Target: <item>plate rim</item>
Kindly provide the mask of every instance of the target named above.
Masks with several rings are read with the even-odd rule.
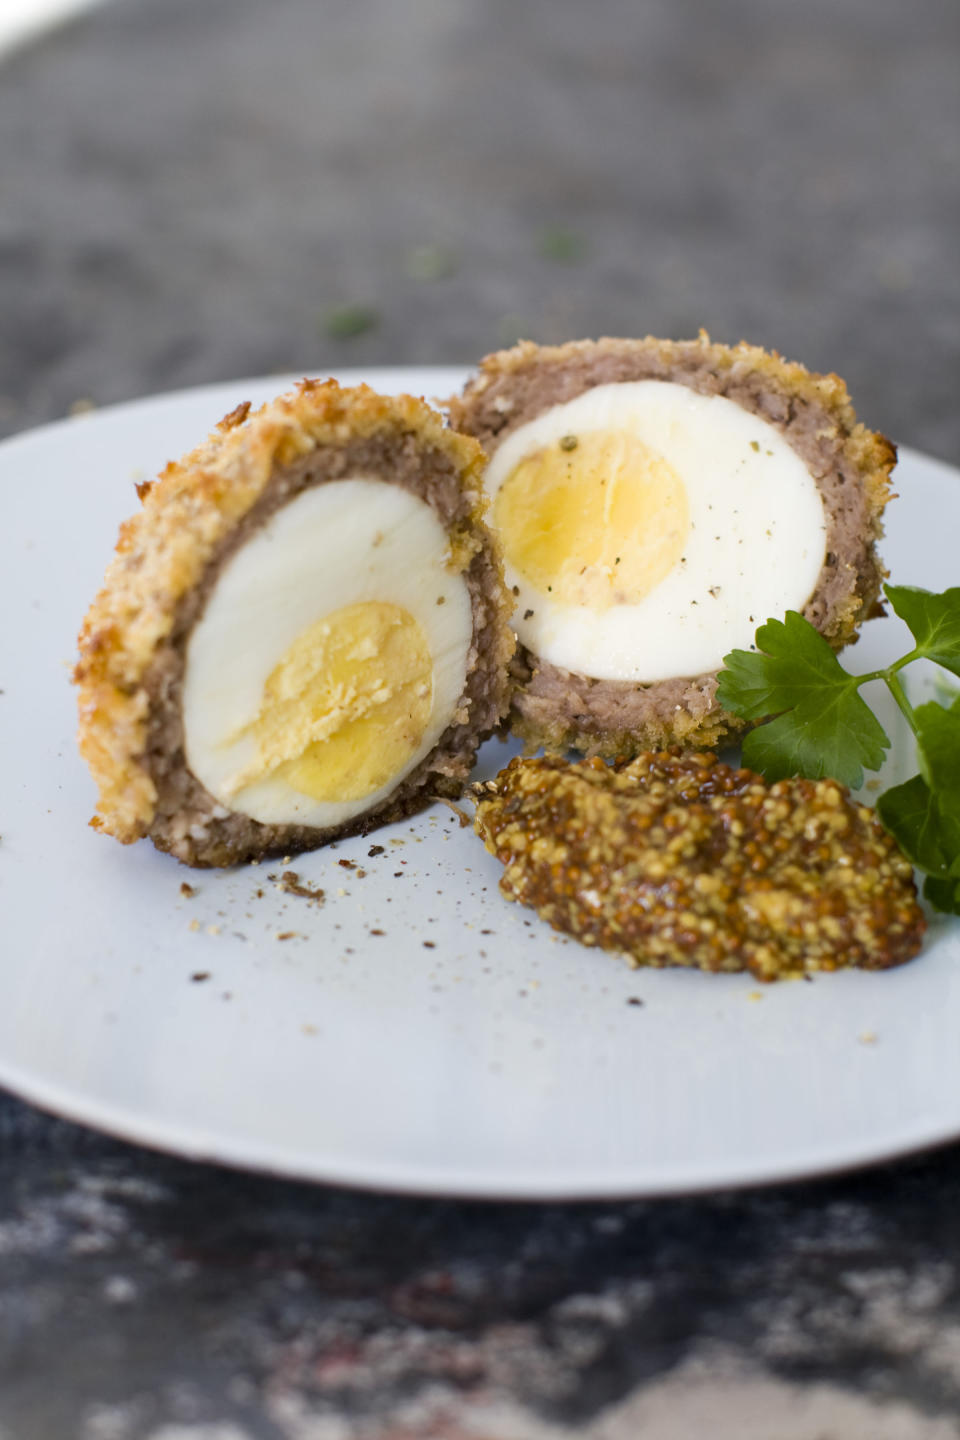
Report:
[[[455,1180],[440,1166],[431,1180],[431,1167],[420,1163],[415,1167],[327,1162],[320,1154],[308,1163],[302,1151],[292,1152],[268,1144],[230,1140],[222,1154],[217,1139],[201,1129],[191,1133],[166,1122],[142,1127],[124,1122],[121,1107],[99,1102],[75,1108],[60,1085],[16,1081],[18,1067],[5,1065],[0,1056],[0,1089],[56,1119],[64,1120],[116,1140],[191,1163],[213,1165],[223,1169],[301,1183],[412,1197],[498,1203],[576,1203],[671,1199],[754,1190],[825,1180],[940,1149],[960,1139],[960,1115],[953,1125],[920,1132],[914,1126],[901,1137],[855,1149],[845,1144],[835,1152],[747,1168],[741,1162],[728,1172],[712,1167],[709,1176],[663,1171],[655,1182],[593,1173],[592,1181],[572,1185],[568,1179],[518,1176],[506,1187],[479,1172],[474,1174],[461,1168]]]

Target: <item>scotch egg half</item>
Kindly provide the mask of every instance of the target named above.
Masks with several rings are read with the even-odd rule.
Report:
[[[528,743],[618,758],[677,744],[711,748],[743,725],[716,704],[717,672],[729,650],[752,647],[758,625],[791,609],[802,612],[835,649],[852,640],[876,601],[884,571],[876,550],[896,452],[888,441],[859,424],[843,382],[749,345],[723,346],[702,332],[697,340],[603,339],[543,348],[528,342],[486,358],[460,395],[449,401],[452,425],[479,440],[490,457],[487,479],[492,519],[504,550],[507,580],[517,600],[514,621],[519,641],[510,724]]]
[[[308,381],[253,413],[241,404],[203,444],[145,488],[143,509],[123,526],[114,561],[83,625],[75,677],[79,693],[80,747],[100,788],[95,827],[128,844],[144,835],[191,866],[226,865],[272,853],[292,853],[408,815],[433,796],[456,797],[470,773],[478,746],[500,722],[509,704],[508,665],[515,645],[499,553],[483,517],[483,453],[476,442],[449,430],[435,410],[409,396],[383,397],[366,388]]]

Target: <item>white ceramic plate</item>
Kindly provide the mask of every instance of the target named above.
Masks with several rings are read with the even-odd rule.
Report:
[[[450,1195],[536,1197],[651,1195],[782,1180],[880,1159],[960,1135],[960,925],[936,920],[920,960],[884,975],[846,973],[761,989],[750,977],[632,971],[619,959],[563,940],[498,895],[499,866],[447,808],[292,862],[304,881],[327,890],[324,908],[278,892],[268,878],[280,864],[221,873],[189,871],[145,844],[124,848],[87,828],[95,791],[74,749],[74,699],[67,679],[80,619],[101,578],[120,521],[136,506],[133,484],[190,446],[242,398],[265,399],[288,384],[281,376],[156,398],[52,426],[0,445],[0,1083],[56,1113],[177,1153],[320,1180]],[[957,580],[960,473],[910,452],[901,461],[884,554],[897,580],[941,588]],[[443,397],[462,382],[459,370],[368,371],[375,386]],[[865,671],[906,648],[900,621],[873,621],[849,661]],[[482,756],[482,774],[498,770],[510,752],[494,741]],[[893,772],[911,762],[901,743]]]

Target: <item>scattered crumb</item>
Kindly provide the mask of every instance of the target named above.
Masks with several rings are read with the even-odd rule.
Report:
[[[191,974],[191,981],[195,983],[201,983],[211,979],[211,972],[207,971],[199,971]]]
[[[305,1024],[300,1027],[304,1035],[313,1036],[318,1034],[318,1030],[316,1026],[311,1024]]]
[[[373,858],[384,853],[385,853],[385,846],[376,844],[371,846],[368,852],[368,858]]]
[[[376,936],[380,937],[385,936],[386,932],[381,929],[374,928],[369,931],[370,936]]]
[[[180,886],[180,895],[185,898],[193,898],[197,892],[193,886],[186,882],[182,882]]]
[[[436,942],[425,940],[422,942],[423,948],[427,948],[431,949],[436,948]]]
[[[879,1039],[875,1031],[864,1031],[859,1036],[859,1042],[864,1045],[871,1046],[876,1044]]]
[[[629,996],[626,1001],[627,1005],[637,1007],[642,1007],[645,1003],[642,998],[635,996]]]
[[[282,873],[279,888],[286,893],[302,897],[319,904],[323,903],[325,896],[324,889],[307,885],[301,882],[298,872],[287,870]]]
[[[189,922],[189,928],[192,932],[196,932],[200,930],[200,923],[198,919],[194,918]]]
[[[206,933],[212,936],[220,935],[222,927],[218,924],[208,924],[206,927]]]
[[[294,931],[285,931],[283,932],[277,932],[275,938],[279,941],[286,941],[293,938],[298,934]]]
[[[337,862],[340,867],[353,871],[356,867],[355,862],[345,858],[341,858]]]

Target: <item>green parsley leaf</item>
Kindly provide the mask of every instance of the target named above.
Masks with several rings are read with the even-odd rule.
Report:
[[[930,787],[937,792],[941,805],[960,817],[960,707],[955,703],[948,710],[933,701],[917,707],[914,711],[921,773]]]
[[[721,706],[744,719],[759,720],[771,715],[779,717],[751,732],[743,742],[743,764],[774,780],[798,774],[811,778],[831,777],[855,789],[862,784],[864,769],[879,769],[890,742],[880,724],[858,692],[858,677],[848,675],[823,637],[796,611],[788,611],[784,621],[768,620],[756,633],[758,652],[736,650],[725,656],[716,696]]]
[[[938,799],[922,775],[916,775],[906,782],[885,791],[877,800],[877,812],[883,824],[897,840],[909,860],[928,873],[944,880],[948,879],[952,856],[960,845],[960,824],[953,825],[949,816],[943,817]]]
[[[918,775],[903,784],[885,791],[878,799],[877,812],[882,822],[894,837],[909,860],[927,874],[923,894],[935,908],[946,913],[960,914],[960,796],[948,790],[932,789],[924,775]],[[938,749],[943,736],[938,722],[929,713],[925,716],[930,750],[926,758],[927,774],[935,778],[942,765],[957,764]],[[918,708],[928,712],[940,710],[932,703]],[[940,711],[943,716],[954,712]],[[954,722],[960,724],[960,713]]]
[[[924,885],[924,896],[936,910],[946,913],[960,915],[960,882],[951,879],[945,880],[938,877],[927,876]]]
[[[884,592],[897,615],[906,622],[916,640],[918,653],[960,676],[960,587],[950,588],[938,595],[917,587],[887,585]]]

